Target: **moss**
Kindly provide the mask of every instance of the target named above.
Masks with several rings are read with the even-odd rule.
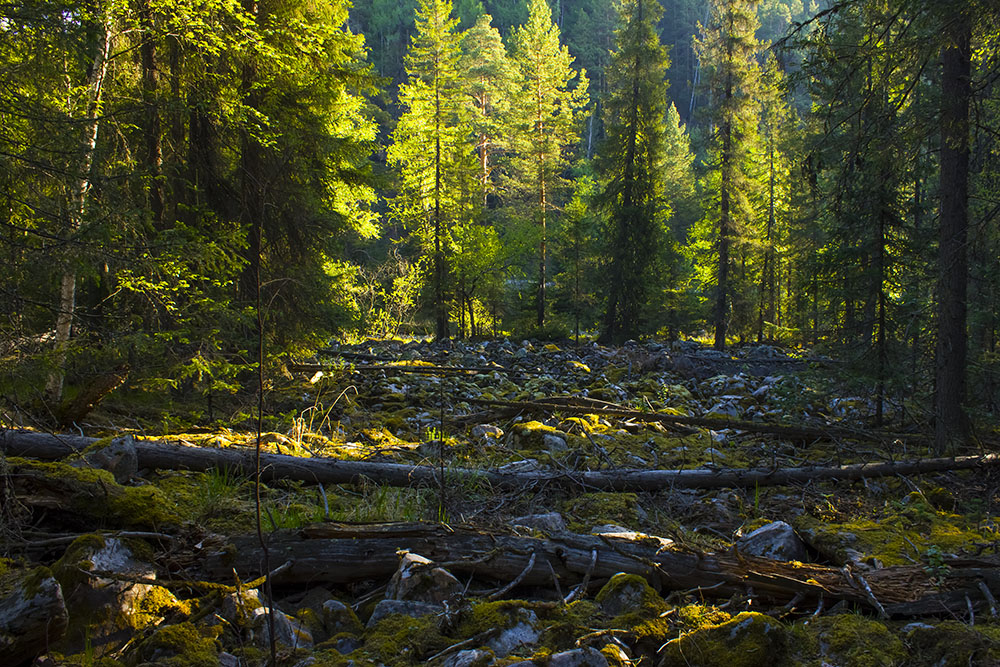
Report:
[[[576,647],[575,643],[578,638],[590,632],[594,617],[597,615],[597,608],[594,603],[584,600],[577,600],[562,608],[558,608],[552,613],[546,614],[544,628],[539,637],[539,643],[553,652],[571,649]]]
[[[645,620],[657,618],[670,607],[642,576],[632,574],[618,573],[612,577],[599,592],[595,599],[606,615],[614,616],[615,620],[611,622],[612,627],[627,627]]]
[[[515,447],[522,450],[535,450],[544,448],[544,437],[547,435],[554,435],[565,438],[566,434],[553,427],[537,421],[531,421],[523,423],[515,424],[512,428]]]
[[[568,523],[569,529],[575,532],[586,532],[596,525],[611,523],[635,528],[640,520],[636,493],[595,492],[582,494],[563,503],[562,512],[570,519]]]
[[[901,640],[890,632],[884,624],[856,614],[841,614],[823,617],[809,623],[805,627],[815,637],[820,649],[820,657],[828,662],[851,665],[855,667],[879,667],[906,664],[907,652]]]
[[[681,623],[689,628],[696,629],[711,627],[727,622],[731,619],[731,615],[724,611],[710,605],[690,604],[680,608],[678,614],[678,618]]]
[[[946,554],[959,554],[968,549],[975,543],[991,542],[995,540],[994,534],[980,530],[970,518],[934,508],[921,493],[911,493],[901,502],[888,504],[873,515],[862,516],[849,521],[829,522],[806,516],[797,518],[795,526],[813,547],[832,560],[843,563],[851,559],[851,549],[877,560],[886,566],[909,565],[919,561],[929,550]]]
[[[188,602],[180,601],[168,590],[160,586],[151,586],[146,593],[137,599],[129,613],[125,614],[125,620],[131,628],[138,630],[144,629],[157,624],[165,617],[175,613],[190,616],[193,606]]]
[[[664,650],[661,665],[665,667],[681,666],[769,667],[782,661],[786,655],[788,638],[785,628],[777,621],[760,613],[744,612],[721,624],[703,627],[668,643]]]
[[[91,520],[103,521],[118,527],[124,527],[156,530],[165,525],[177,525],[182,521],[163,492],[151,485],[133,487],[119,485],[109,471],[90,468],[78,468],[62,462],[42,462],[11,458],[7,460],[14,469],[23,472],[27,471],[45,477],[47,486],[52,487],[62,499],[70,513]]]
[[[436,618],[432,615],[415,618],[399,614],[393,614],[381,620],[372,628],[365,633],[364,652],[379,660],[395,665],[408,664],[419,664],[425,658],[443,649],[452,643],[439,632]]]
[[[499,600],[499,601],[475,603],[462,617],[458,630],[458,636],[469,637],[493,629],[506,629],[515,625],[523,619],[524,611],[532,609],[531,604],[521,600]]]
[[[977,626],[973,628],[961,623],[949,620],[937,623],[932,627],[918,627],[904,635],[903,640],[908,647],[911,656],[909,664],[917,666],[954,667],[964,667],[968,665],[1000,665],[1000,626]]]
[[[217,639],[220,628],[199,628],[187,622],[162,627],[140,645],[138,652],[141,660],[155,662],[161,667],[217,667],[221,647]]]

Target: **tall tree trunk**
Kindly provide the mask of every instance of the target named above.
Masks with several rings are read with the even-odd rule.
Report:
[[[109,11],[106,7],[101,6],[98,14],[86,90],[86,115],[83,121],[83,139],[80,149],[79,161],[76,167],[76,179],[70,187],[68,195],[68,236],[72,237],[82,228],[92,182],[92,165],[97,142],[100,123],[99,115],[112,40]],[[74,257],[67,257],[61,280],[56,324],[54,365],[47,382],[46,393],[50,401],[57,403],[61,401],[68,344],[75,312],[77,271]]]
[[[159,77],[156,59],[156,46],[153,13],[148,0],[142,0],[139,9],[143,35],[140,47],[140,56],[142,68],[142,92],[145,111],[146,168],[147,172],[149,205],[153,225],[156,230],[164,230],[165,184],[162,177],[162,158],[161,127],[157,96]]]
[[[967,340],[966,323],[968,267],[967,255],[969,142],[969,111],[971,95],[971,19],[964,10],[950,15],[954,22],[946,32],[950,37],[943,51],[940,168],[940,207],[938,305],[938,337],[936,351],[935,423],[935,448],[940,454],[966,440],[968,425],[964,410]]]

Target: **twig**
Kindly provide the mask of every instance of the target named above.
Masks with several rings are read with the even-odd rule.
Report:
[[[563,600],[564,604],[568,604],[574,600],[582,590],[585,595],[588,584],[597,562],[598,550],[595,548],[591,550],[591,559],[582,581],[579,585],[572,590]]]
[[[981,580],[976,583],[980,591],[981,591],[989,606],[991,616],[995,618],[998,614],[996,601],[989,588],[984,581]]]
[[[592,640],[607,636],[613,636],[620,634],[629,634],[630,630],[609,628],[591,632],[582,636],[575,641],[575,646],[580,647],[584,644],[589,642]]]
[[[489,595],[487,599],[491,601],[498,599],[521,583],[533,568],[535,563],[537,551],[532,551],[530,557],[526,566],[518,576],[508,584],[493,594]]]
[[[491,628],[474,636],[447,647],[438,653],[426,659],[425,664],[465,648],[468,646],[478,646],[487,638],[499,631],[495,628]]]

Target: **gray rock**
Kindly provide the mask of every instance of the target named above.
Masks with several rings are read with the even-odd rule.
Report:
[[[558,512],[551,512],[540,514],[528,515],[515,518],[508,523],[513,526],[522,526],[542,531],[550,535],[565,532],[567,529],[567,525],[563,517]]]
[[[495,425],[487,424],[481,424],[473,427],[471,430],[472,437],[483,440],[492,439],[498,440],[504,436],[504,431]]]
[[[334,599],[330,599],[323,603],[321,610],[323,624],[325,628],[330,635],[334,635],[344,632],[359,632],[362,628],[359,620],[351,608],[339,601]]]
[[[240,661],[238,657],[227,652],[221,652],[218,656],[219,667],[240,667]]]
[[[550,452],[555,453],[566,451],[568,447],[566,439],[557,435],[549,434],[545,434],[543,437],[543,447]]]
[[[393,614],[400,614],[410,616],[414,618],[429,615],[442,613],[445,609],[441,606],[417,601],[409,601],[391,600],[387,599],[379,602],[376,606],[366,625],[367,628],[372,628],[381,620],[386,617]]]
[[[453,575],[443,568],[436,567],[432,561],[420,555],[404,551],[401,556],[399,567],[389,583],[386,593],[386,599],[416,601],[436,604],[440,604],[462,593],[464,586]]]
[[[900,632],[904,634],[919,630],[928,630],[932,631],[936,629],[935,626],[926,623],[920,622],[912,622],[900,628]]]
[[[471,650],[463,650],[449,657],[442,663],[442,667],[484,667],[488,665],[492,665],[495,661],[493,654],[488,651],[480,649],[475,649]]]
[[[487,646],[492,649],[498,658],[502,658],[523,647],[531,647],[535,645],[540,635],[537,616],[533,611],[521,608],[517,610],[517,616],[510,627],[503,629],[495,636],[486,642]]]
[[[219,615],[231,624],[237,627],[248,627],[257,615],[257,610],[263,608],[258,591],[254,589],[244,590],[239,593],[235,592],[228,593],[221,601]]]
[[[782,561],[803,561],[808,557],[805,545],[790,525],[783,521],[776,521],[765,525],[740,538],[736,544],[739,551],[749,554]]]
[[[608,667],[608,661],[601,652],[596,649],[589,647],[576,649],[553,654],[550,658],[548,663],[549,667]]]
[[[290,648],[311,648],[314,642],[312,635],[306,626],[293,617],[281,611],[276,609],[274,613],[274,622],[275,642]],[[258,645],[262,647],[270,646],[270,626],[268,616],[268,610],[265,606],[254,610],[254,617],[252,621],[255,636],[259,639]]]
[[[345,655],[354,651],[363,646],[363,642],[360,638],[352,636],[347,637],[343,637],[337,640],[334,645],[334,649],[340,654]]]
[[[731,403],[725,402],[721,402],[714,405],[705,415],[709,417],[716,417],[739,418],[741,414],[741,411],[739,407]]]

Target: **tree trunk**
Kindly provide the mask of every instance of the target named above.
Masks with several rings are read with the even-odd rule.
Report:
[[[445,472],[446,482],[485,482],[497,489],[519,490],[541,484],[581,490],[628,491],[656,491],[669,488],[743,488],[804,483],[819,479],[852,480],[884,476],[921,474],[951,470],[991,468],[1000,464],[1000,455],[985,455],[892,462],[770,469],[709,469],[669,470],[623,469],[568,473],[543,470],[515,473],[449,467]],[[428,466],[315,458],[310,459],[278,454],[261,454],[262,478],[266,480],[297,480],[325,484],[360,483],[365,480],[396,487],[438,486],[439,468]],[[255,469],[253,451],[249,449],[222,449],[187,446],[155,441],[135,441],[138,468],[206,470],[214,468],[252,475]],[[10,456],[56,459],[80,452],[95,442],[96,438],[7,430],[0,432],[0,449]]]
[[[769,603],[781,603],[797,597],[814,607],[817,600],[845,600],[889,615],[908,616],[927,614],[967,613],[969,606],[985,610],[989,605],[978,583],[982,580],[992,592],[1000,590],[1000,572],[995,561],[951,561],[941,584],[936,574],[919,565],[885,568],[860,574],[844,568],[805,563],[776,561],[742,554],[735,550],[711,554],[671,547],[671,541],[633,534],[578,535],[565,532],[547,539],[482,533],[466,528],[423,523],[361,525],[325,524],[307,526],[299,535],[277,534],[271,544],[279,560],[292,562],[275,577],[279,585],[343,584],[364,579],[388,579],[398,568],[400,547],[440,563],[452,572],[506,583],[522,575],[523,586],[560,586],[564,591],[588,574],[597,586],[619,572],[641,575],[657,590],[703,589],[703,593],[723,598],[753,590],[754,597]],[[224,551],[209,555],[204,563],[208,578],[230,577],[234,568],[244,581],[262,574],[253,537],[239,537]]]
[[[68,218],[68,236],[72,237],[82,228],[92,180],[91,170],[98,138],[100,109],[112,40],[112,32],[107,8],[102,8],[98,14],[90,68],[86,91],[86,115],[83,121],[83,139],[76,175],[77,180],[71,186],[67,202]],[[54,367],[49,376],[46,388],[47,397],[53,404],[58,404],[62,397],[67,351],[75,312],[77,271],[74,258],[68,257],[62,274],[56,322]]]
[[[943,52],[940,169],[940,207],[938,305],[938,337],[936,349],[935,424],[935,449],[940,454],[964,442],[968,431],[967,417],[964,410],[967,339],[966,324],[968,264],[967,256],[969,140],[969,108],[971,96],[971,19],[961,10],[948,16],[955,21],[948,32],[950,38]]]

